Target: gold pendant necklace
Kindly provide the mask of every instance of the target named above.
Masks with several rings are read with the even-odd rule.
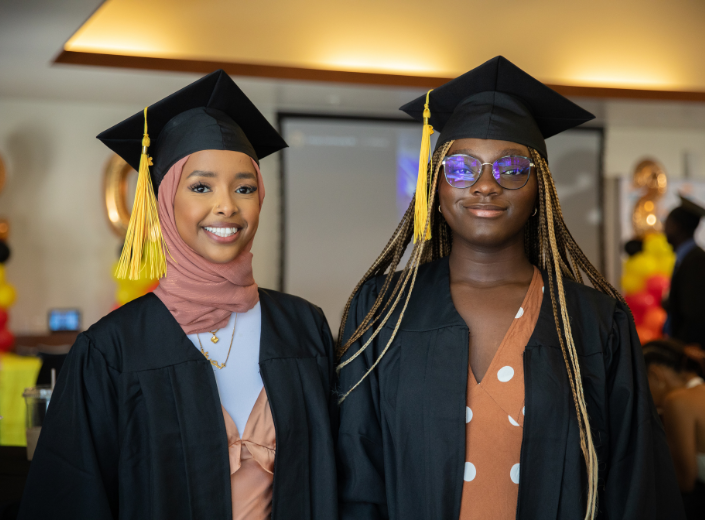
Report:
[[[210,337],[211,342],[215,344],[218,343],[219,339],[216,334],[219,330],[219,329],[214,330],[216,331],[210,331],[210,332],[212,335],[211,339]]]
[[[219,369],[225,368],[232,348],[236,326],[237,314],[235,314],[235,318],[231,340],[226,359],[222,364],[210,358],[208,351],[204,351],[200,338],[200,334],[196,334],[199,342],[200,349],[205,358],[209,361],[211,365]],[[214,336],[215,340],[214,342],[212,337],[210,340],[217,344],[218,339],[215,335],[215,333],[211,331]],[[216,329],[216,331],[220,329]]]

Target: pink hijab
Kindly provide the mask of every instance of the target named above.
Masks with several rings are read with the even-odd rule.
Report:
[[[184,166],[190,155],[176,162],[164,176],[158,191],[158,212],[163,235],[169,250],[167,256],[167,273],[154,292],[166,306],[187,334],[209,331],[225,326],[233,312],[245,312],[253,308],[259,300],[258,288],[254,280],[252,269],[252,242],[246,245],[242,252],[230,262],[225,264],[212,263],[198,254],[184,242],[177,230],[174,213],[174,201]],[[259,200],[261,208],[265,192],[262,176],[257,163],[253,160],[257,175]]]

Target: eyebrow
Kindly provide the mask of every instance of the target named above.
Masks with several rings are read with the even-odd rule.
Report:
[[[517,148],[507,148],[498,153],[498,158],[508,155],[517,155],[524,156],[524,152]],[[460,154],[469,155],[476,157],[475,152],[470,149],[462,149],[454,151],[452,155]]]
[[[195,170],[187,176],[187,179],[192,177],[213,178],[217,177],[216,173],[211,171]],[[255,174],[251,172],[240,172],[235,175],[235,178],[239,180],[242,179],[256,179]]]

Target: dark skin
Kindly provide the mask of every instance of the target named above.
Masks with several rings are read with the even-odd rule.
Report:
[[[668,243],[675,249],[683,243],[694,237],[694,233],[690,231],[683,229],[681,225],[670,215],[669,215],[666,220],[664,227],[664,232],[667,238]]]
[[[537,206],[538,181],[533,170],[526,185],[518,190],[503,189],[492,176],[490,166],[484,166],[482,175],[473,186],[463,189],[451,187],[442,175],[439,179],[439,197],[441,210],[453,234],[453,244],[449,259],[451,296],[456,309],[470,329],[469,357],[471,369],[478,383],[483,379],[530,286],[534,268],[524,253],[524,227]],[[461,139],[454,142],[448,154],[467,154],[488,163],[507,155],[519,155],[530,157],[528,147],[519,144],[505,141],[477,139]]]

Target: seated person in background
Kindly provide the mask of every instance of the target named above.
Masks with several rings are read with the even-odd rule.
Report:
[[[698,344],[701,348],[705,348],[705,252],[696,244],[694,236],[701,218],[705,213],[705,208],[680,195],[681,205],[670,212],[665,223],[665,234],[676,254],[676,262],[672,278],[668,301],[665,306],[668,313],[668,319],[664,328],[664,333],[673,338],[688,344]]]
[[[686,347],[676,340],[657,340],[644,345],[643,352],[647,369],[649,384],[653,399],[663,418],[667,439],[674,461],[678,483],[683,495],[687,519],[705,518],[705,382],[702,378],[701,360],[697,359],[698,350]]]

